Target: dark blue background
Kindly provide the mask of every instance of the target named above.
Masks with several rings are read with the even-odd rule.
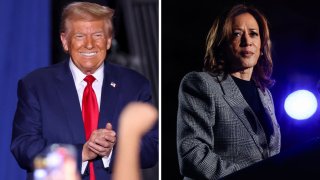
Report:
[[[50,63],[50,1],[46,0],[30,0],[26,1],[12,0],[0,0],[0,85],[0,95],[1,93],[0,105],[0,179],[7,180],[13,180],[25,179],[25,172],[19,168],[14,158],[10,152],[11,131],[13,118],[17,101],[16,93],[18,80],[27,73],[36,68],[45,66]]]

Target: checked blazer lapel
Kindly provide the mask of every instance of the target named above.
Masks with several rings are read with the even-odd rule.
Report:
[[[269,146],[270,148],[277,147],[278,147],[279,140],[280,139],[276,138],[280,136],[280,132],[278,123],[276,119],[275,112],[273,104],[274,104],[270,93],[267,89],[265,92],[262,92],[259,88],[258,91],[261,101],[264,107],[264,110],[266,114],[269,121],[271,121],[272,127],[272,129],[270,135],[271,136],[270,139]]]
[[[268,120],[272,122],[272,127],[273,127],[272,131],[274,132],[274,130],[277,126],[276,117],[274,113],[274,110],[272,105],[273,105],[272,99],[268,96],[267,92],[262,92],[262,90],[258,89],[258,91],[262,104],[264,108],[265,113],[267,114]],[[272,132],[271,134],[273,134]]]
[[[243,124],[246,129],[247,130],[257,146],[262,155],[263,154],[263,150],[259,142],[259,138],[256,133],[259,129],[261,130],[262,128],[257,117],[244,98],[241,93],[239,89],[235,83],[230,76],[231,75],[228,75],[225,80],[221,80],[220,76],[217,77],[221,85],[221,87],[225,93],[223,96],[226,101],[234,112],[238,117]],[[248,121],[248,117],[252,118],[254,119],[253,123]]]

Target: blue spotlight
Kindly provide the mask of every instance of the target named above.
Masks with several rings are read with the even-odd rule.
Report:
[[[317,107],[317,100],[313,93],[309,91],[305,90],[298,90],[292,93],[286,98],[284,106],[285,110],[289,116],[297,120],[303,120],[307,119],[313,115],[316,111]]]

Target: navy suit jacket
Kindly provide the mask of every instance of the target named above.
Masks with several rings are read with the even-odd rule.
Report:
[[[79,101],[73,78],[69,66],[69,61],[65,61],[52,66],[35,70],[20,80],[18,84],[18,102],[13,124],[11,150],[17,161],[22,168],[27,170],[28,179],[32,179],[33,163],[33,159],[47,147],[54,143],[71,144],[76,147],[77,153],[78,170],[80,171],[81,167],[81,162],[82,148],[85,141],[85,133],[81,110]],[[119,116],[122,110],[129,102],[136,101],[151,102],[151,92],[149,80],[132,70],[115,65],[105,61],[104,74],[104,78],[102,90],[98,128],[104,128],[107,122],[111,123],[115,131],[117,130]],[[140,156],[142,169],[154,166],[158,159],[158,129],[157,124],[153,129],[144,136],[141,142],[141,151]],[[101,158],[95,158],[94,163],[96,178],[106,180],[111,179],[112,165],[116,150],[115,145],[109,169],[104,167]],[[82,178],[88,180],[88,167]]]

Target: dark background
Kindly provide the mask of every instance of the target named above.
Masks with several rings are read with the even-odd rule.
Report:
[[[186,1],[177,0],[175,1],[162,1],[162,95],[162,179],[181,179],[178,167],[176,145],[176,127],[177,95],[180,81],[185,74],[191,71],[198,71],[202,69],[206,36],[216,16],[233,5],[239,3],[244,3],[247,5],[253,5],[263,12],[269,21],[269,25],[272,44],[272,53],[274,65],[273,77],[277,83],[270,89],[273,95],[277,118],[281,128],[282,140],[282,146],[281,151],[285,152],[300,145],[309,140],[320,135],[319,109],[310,119],[303,121],[295,121],[286,114],[283,107],[286,96],[295,90],[300,89],[307,89],[314,93],[319,100],[319,94],[317,90],[317,84],[319,80],[320,56],[320,13],[318,3],[309,0],[301,1],[292,1],[286,0],[282,1],[272,0],[264,1],[260,0],[250,1],[213,1],[207,0],[186,2]]]

